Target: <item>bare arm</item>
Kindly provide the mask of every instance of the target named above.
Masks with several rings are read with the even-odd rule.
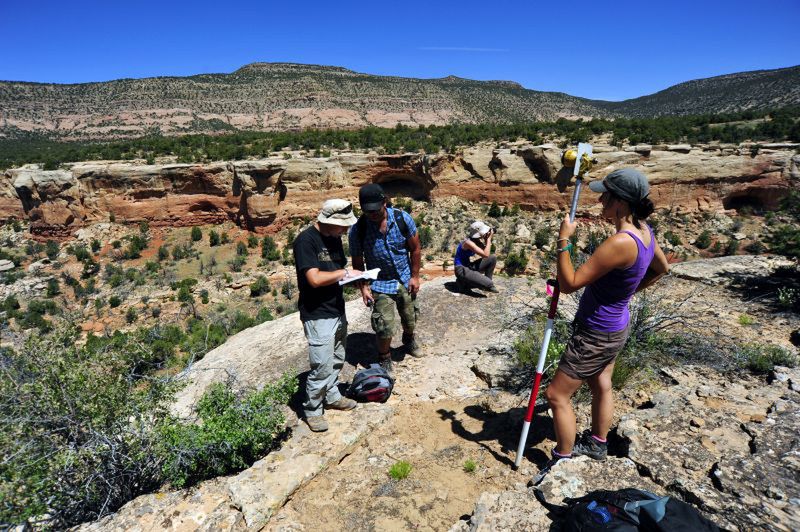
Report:
[[[347,271],[342,269],[329,272],[325,271],[321,271],[317,268],[311,268],[305,271],[306,280],[312,288],[317,288],[332,285],[345,278]]]
[[[579,267],[577,271],[574,270],[569,252],[559,252],[557,267],[557,277],[560,291],[565,294],[572,293],[592,283],[612,270],[629,266],[636,258],[637,249],[635,244],[627,235],[617,234],[606,240],[584,264]]]
[[[657,242],[655,242],[655,249],[654,256],[645,275],[635,291],[638,292],[651,286],[657,282],[660,278],[669,273],[670,267],[669,263],[666,257]]]
[[[421,261],[421,246],[418,233],[406,239],[411,259],[411,279],[409,282],[409,294],[414,295],[419,291],[420,285],[419,273]]]
[[[489,257],[491,250],[492,233],[487,237],[486,245],[483,248],[478,245],[471,239],[466,239],[462,245],[462,247],[465,247],[481,257],[484,258]]]

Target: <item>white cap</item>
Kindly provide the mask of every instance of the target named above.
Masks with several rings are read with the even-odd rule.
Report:
[[[355,224],[357,220],[353,213],[352,203],[342,199],[329,199],[324,202],[322,209],[317,219],[321,223],[347,227]]]
[[[480,238],[489,232],[491,228],[483,222],[479,220],[475,220],[470,226],[468,233],[470,238]]]

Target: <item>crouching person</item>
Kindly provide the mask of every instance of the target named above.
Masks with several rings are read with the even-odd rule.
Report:
[[[310,371],[306,385],[306,399],[303,405],[306,420],[311,430],[317,432],[325,431],[329,428],[324,416],[324,409],[349,410],[356,407],[356,402],[341,395],[338,388],[339,375],[344,363],[347,328],[343,291],[338,282],[347,276],[360,274],[346,269],[347,260],[344,253],[341,237],[356,221],[351,203],[340,198],[325,201],[316,222],[297,236],[293,245],[299,293],[299,312],[309,346]]]
[[[474,288],[493,292],[498,292],[492,279],[497,257],[490,255],[494,231],[482,221],[475,221],[470,226],[467,233],[467,238],[458,245],[454,257],[455,273],[458,287],[462,292]],[[478,259],[471,261],[472,255],[477,255]]]

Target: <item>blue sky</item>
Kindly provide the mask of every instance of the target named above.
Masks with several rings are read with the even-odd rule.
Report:
[[[764,1],[689,1],[582,3],[522,1],[402,2],[228,1],[39,1],[0,0],[0,80],[74,83],[122,78],[231,72],[250,62],[291,62],[336,65],[371,74],[432,78],[453,75],[473,79],[501,79],[517,81],[529,89],[564,92],[588,98],[620,100],[653,93],[682,81],[742,71],[800,65],[800,40],[796,24],[800,17],[800,0]]]

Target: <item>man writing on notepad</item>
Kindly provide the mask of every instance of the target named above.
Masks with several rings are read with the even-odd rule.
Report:
[[[324,203],[316,222],[298,235],[293,245],[299,293],[299,313],[309,345],[309,356],[310,370],[306,385],[306,400],[303,405],[306,420],[311,430],[317,432],[325,431],[329,428],[324,416],[324,408],[338,410],[350,410],[356,407],[356,402],[341,395],[338,388],[338,377],[344,363],[347,328],[343,290],[339,282],[362,273],[348,270],[341,237],[356,221],[351,202],[340,199],[331,199]]]

